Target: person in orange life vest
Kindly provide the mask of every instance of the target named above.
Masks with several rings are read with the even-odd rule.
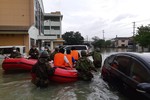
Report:
[[[66,52],[66,56],[69,61],[69,62],[73,67],[73,65],[75,62],[75,60],[71,54],[71,50],[69,49],[67,49]],[[65,66],[68,67],[70,65],[67,63],[65,63]]]
[[[76,62],[79,58],[80,56],[80,55],[78,51],[77,51],[75,47],[73,47],[71,48],[72,52],[71,50],[71,54],[74,58]]]
[[[54,66],[57,67],[64,67],[65,69],[65,63],[69,64],[69,67],[73,68],[72,67],[72,66],[69,62],[67,58],[64,53],[65,50],[62,48],[58,50],[60,51],[56,54],[55,53],[54,60]]]

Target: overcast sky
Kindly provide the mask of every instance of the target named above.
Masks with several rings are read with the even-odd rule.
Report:
[[[45,13],[55,12],[56,11],[60,11],[63,16],[62,25],[62,34],[69,31],[73,31],[75,32],[79,31],[84,38],[90,40],[91,37],[97,36],[102,39],[104,35],[105,39],[115,38],[116,36],[121,37],[128,37],[133,35],[133,22],[135,22],[135,26],[138,27],[142,25],[146,25],[150,24],[150,0],[43,0],[44,7]],[[103,31],[104,29],[104,33],[103,35]]]

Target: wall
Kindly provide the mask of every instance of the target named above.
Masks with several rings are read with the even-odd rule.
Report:
[[[1,0],[0,3],[0,26],[28,26],[28,27],[32,25],[34,23],[33,10],[34,12],[33,8],[34,10],[33,4],[33,0]]]

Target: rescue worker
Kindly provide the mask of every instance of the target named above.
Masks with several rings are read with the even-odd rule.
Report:
[[[66,68],[65,65],[66,62],[68,64],[71,69],[72,67],[72,66],[69,62],[67,58],[64,53],[65,50],[62,48],[60,48],[58,53],[55,54],[54,59],[54,66],[57,67]]]
[[[48,46],[47,45],[44,49],[44,51],[47,51],[49,55],[48,61],[49,60],[50,62],[51,59],[50,58],[51,52]]]
[[[87,55],[86,51],[82,50],[81,52],[81,56],[83,56],[79,58],[76,64],[76,70],[78,71],[78,75],[79,79],[81,79],[85,81],[91,81],[92,77],[93,79],[93,74],[91,72],[92,70],[97,71],[95,68],[95,67],[92,62],[87,56]]]
[[[44,88],[48,87],[49,81],[49,77],[51,74],[52,76],[54,72],[54,68],[51,67],[48,60],[49,55],[47,51],[43,51],[40,56],[37,62],[32,68],[31,73],[36,75],[33,77],[35,78],[32,78],[31,82],[37,86],[37,87]]]
[[[12,47],[12,51],[9,57],[12,58],[21,58],[21,53],[15,48],[17,47]]]
[[[69,61],[69,63],[73,66],[75,62],[75,60],[71,54],[71,51],[72,50],[68,49],[66,51],[66,56]],[[69,64],[67,63],[64,64],[66,65],[64,66],[69,67]]]
[[[30,58],[34,59],[38,59],[39,55],[39,51],[36,47],[36,45],[33,45],[29,52]]]
[[[50,57],[51,58],[49,59],[54,61],[54,57],[57,52],[58,54],[59,48],[55,48],[55,51],[51,53]]]
[[[78,51],[77,51],[75,47],[73,47],[71,48],[72,52],[71,50],[71,54],[74,58],[76,62],[79,58],[80,56],[80,55]]]
[[[93,59],[93,63],[96,68],[100,68],[101,66],[102,60],[101,51],[100,53],[100,48],[96,48],[91,54],[91,55]]]
[[[51,52],[48,46],[47,45],[44,49],[44,51],[47,51],[50,56]]]

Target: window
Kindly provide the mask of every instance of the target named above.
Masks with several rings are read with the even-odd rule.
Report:
[[[130,77],[139,82],[150,82],[150,73],[148,73],[148,72],[144,66],[145,65],[140,64],[139,62],[134,60],[131,66],[131,68]]]
[[[115,61],[117,62],[119,71],[123,72],[124,74],[129,75],[129,70],[130,72],[129,68],[130,70],[130,58],[126,56],[118,56]]]
[[[44,26],[45,31],[46,30],[50,30],[50,26]]]
[[[125,42],[125,40],[120,40],[123,42]]]
[[[104,62],[104,66],[105,64],[107,68],[107,66],[112,67],[109,65],[111,65],[115,57],[116,56],[112,55],[107,58],[106,59]]]
[[[10,54],[12,51],[12,47],[8,48],[0,48],[0,54]]]
[[[60,26],[51,26],[51,29],[54,30],[60,30]]]
[[[50,17],[51,21],[60,21],[60,18],[58,17],[51,17],[51,19]]]

